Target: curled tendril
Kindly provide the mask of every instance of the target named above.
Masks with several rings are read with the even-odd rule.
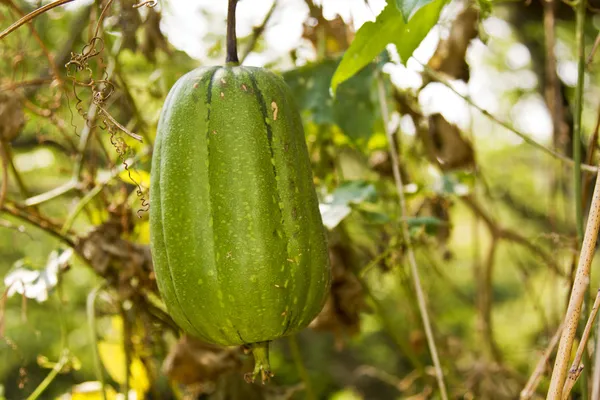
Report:
[[[128,175],[129,179],[133,182],[136,187],[136,195],[140,200],[142,207],[136,211],[137,218],[143,218],[141,214],[149,210],[150,205],[142,187],[133,176],[130,168],[126,161],[127,157],[131,150],[123,138],[117,135],[118,131],[111,125],[108,129],[111,135],[110,141],[120,158],[123,166]]]
[[[84,118],[89,129],[97,127],[110,133],[110,141],[117,153],[130,179],[136,185],[136,193],[143,207],[137,211],[137,216],[141,218],[140,212],[149,211],[149,204],[142,187],[133,177],[126,159],[131,150],[123,138],[117,135],[122,132],[141,142],[142,137],[130,131],[116,120],[107,110],[104,106],[106,102],[115,92],[115,85],[110,81],[105,69],[101,80],[93,78],[94,73],[89,64],[89,60],[100,55],[104,49],[104,41],[96,35],[82,48],[81,53],[71,53],[70,61],[64,66],[67,70],[67,75],[73,82],[73,91],[76,101],[75,107],[79,115]],[[78,96],[77,86],[83,86],[92,92],[91,102],[97,107],[99,115],[98,124],[94,125],[92,119],[84,109],[83,104],[83,99]],[[156,6],[156,0],[150,0],[136,5],[139,7],[143,6],[152,7]],[[83,71],[87,72],[87,76],[82,80],[78,73]],[[71,124],[77,133],[77,128],[73,122],[73,114],[72,112]],[[112,1],[110,0],[104,10],[102,16]],[[102,63],[101,57],[98,63]]]
[[[139,8],[145,6],[149,8],[154,8],[158,3],[158,1],[156,0],[147,0],[140,3],[133,5],[133,8]]]
[[[92,100],[95,104],[100,106],[104,104],[105,102],[115,91],[114,86],[110,81],[104,79],[97,81],[92,81]]]
[[[71,57],[69,61],[65,66],[70,73],[70,66],[75,66],[75,70],[78,71],[89,70],[88,60],[99,55],[104,49],[104,41],[99,37],[93,37],[82,49],[81,53],[75,53],[71,52]],[[100,46],[97,49],[96,46]]]

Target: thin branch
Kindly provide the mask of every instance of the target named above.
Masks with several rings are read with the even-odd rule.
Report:
[[[492,359],[500,365],[502,362],[502,354],[495,340],[494,336],[492,316],[493,272],[495,261],[495,255],[498,248],[498,237],[493,235],[485,262],[479,277],[478,310],[480,314],[480,328],[482,336],[487,345],[487,350]]]
[[[21,209],[14,203],[6,201],[4,207],[0,211],[1,212],[5,212],[42,230],[54,237],[70,248],[76,248],[75,242],[71,238],[66,236],[67,230],[64,234],[59,232],[55,224],[38,214],[31,214]]]
[[[572,347],[576,332],[581,311],[581,307],[586,293],[589,281],[590,269],[594,254],[598,233],[600,226],[600,179],[597,179],[587,224],[575,277],[567,310],[565,317],[565,329],[561,338],[553,371],[547,398],[548,400],[553,399],[557,400],[562,399],[562,390],[566,378],[567,368],[570,357]]]
[[[240,58],[240,64],[242,64],[246,58],[253,50],[259,38],[263,33],[277,5],[278,0],[274,0],[272,5],[265,17],[262,23],[258,26],[253,28],[252,36],[241,57]]]
[[[9,167],[8,156],[5,150],[6,146],[5,142],[0,138],[0,160],[2,167],[2,180],[0,188],[0,210],[2,210],[6,197],[8,186],[8,181],[9,177],[8,170]]]
[[[4,150],[7,156],[8,163],[12,173],[15,180],[22,196],[26,198],[30,197],[28,188],[26,186],[20,174],[15,165],[12,152],[10,143],[4,141]]]
[[[572,389],[584,369],[584,365],[580,363],[583,358],[591,330],[600,306],[600,289],[597,293],[594,303],[587,322],[573,362],[572,363],[567,380],[563,388],[563,400],[567,400]]]
[[[64,91],[64,83],[60,75],[59,70],[55,62],[54,58],[38,33],[33,24],[29,24],[29,28],[34,38],[38,43],[47,60],[55,79],[58,83],[59,87]],[[11,0],[5,0],[17,13],[23,17],[25,17],[24,12]]]
[[[312,389],[311,381],[307,370],[303,363],[302,356],[297,340],[296,335],[289,335],[289,345],[291,353],[299,375],[302,380],[304,384],[305,392],[305,398],[308,400],[316,400],[316,397]]]
[[[592,380],[592,394],[591,399],[595,400],[600,398],[600,350],[599,352],[600,346],[600,324],[597,324],[595,353],[595,357],[593,373]]]
[[[544,262],[551,269],[559,276],[566,277],[566,274],[562,271],[560,267],[552,257],[540,247],[532,243],[525,237],[516,231],[499,226],[493,219],[472,196],[463,196],[459,198],[472,210],[474,214],[480,217],[490,232],[492,236],[496,236],[499,239],[504,239],[520,245],[526,248],[531,252],[539,256]]]
[[[577,84],[575,90],[573,136],[573,160],[575,164],[573,172],[573,187],[575,203],[575,220],[577,235],[577,246],[580,246],[584,231],[584,222],[582,202],[581,195],[582,197],[581,152],[582,111],[583,107],[584,77],[585,57],[584,51],[585,47],[584,26],[585,22],[586,0],[579,0],[577,11],[577,18],[576,39],[578,54],[578,75]]]
[[[107,397],[105,389],[105,382],[102,363],[99,355],[98,344],[98,336],[96,328],[96,302],[99,292],[105,288],[105,283],[103,283],[93,289],[87,297],[86,308],[90,340],[92,347],[92,353],[96,378],[101,383],[101,391],[103,400],[107,400]]]
[[[600,131],[600,105],[597,111],[596,123],[592,134],[588,142],[586,160],[586,164],[591,164],[593,161],[593,157],[596,149],[598,145],[598,139]],[[584,175],[582,194],[582,202],[585,202],[588,197],[589,189],[590,191],[590,184],[592,180],[592,176],[588,175]]]
[[[52,200],[65,194],[78,187],[78,182],[74,180],[70,180],[64,184],[57,187],[48,191],[35,196],[29,198],[25,200],[23,204],[26,206],[32,206],[41,204],[48,201]]]
[[[527,400],[531,398],[540,382],[544,372],[547,364],[559,340],[563,330],[565,324],[561,324],[554,335],[550,341],[541,358],[539,359],[537,364],[524,389],[520,392],[520,400]]]
[[[565,131],[564,110],[561,97],[560,89],[560,85],[557,72],[557,66],[555,50],[555,16],[556,0],[543,0],[544,15],[543,20],[544,24],[545,50],[546,57],[545,72],[545,89],[544,91],[546,102],[552,116],[553,128],[554,149],[560,148],[564,148],[564,141],[567,135]]]
[[[42,382],[38,385],[36,389],[31,395],[27,397],[27,400],[36,400],[47,388],[61,371],[70,359],[70,354],[68,349],[63,349],[61,357],[57,363],[54,366],[50,372]]]
[[[474,103],[474,101],[468,96],[463,95],[454,88],[451,83],[447,81],[443,75],[435,71],[423,64],[420,64],[424,67],[424,72],[434,80],[442,84],[447,87],[469,104],[480,112],[485,116],[496,123],[517,135],[524,141],[529,144],[544,152],[552,157],[562,161],[567,165],[571,167],[575,167],[575,162],[571,159],[537,142],[525,133],[521,132],[508,123],[499,119],[486,110]],[[581,168],[586,171],[597,173],[598,171],[598,167],[581,163]]]
[[[404,187],[399,168],[399,159],[395,145],[394,137],[389,125],[389,113],[383,79],[380,74],[377,79],[378,87],[379,101],[388,143],[389,150],[392,161],[392,165],[396,188],[399,199],[400,215],[400,223],[404,242],[407,248],[409,262],[419,308],[428,344],[435,370],[436,377],[442,400],[447,400],[448,398],[446,387],[444,381],[444,377],[435,342],[428,313],[425,297],[420,280],[418,268],[407,224],[404,218],[407,214],[407,210],[404,195]]]
[[[600,31],[597,35],[592,48],[588,57],[587,62],[586,64],[588,65],[592,63],[594,56],[600,44]]]
[[[10,26],[0,33],[0,40],[24,24],[29,22],[33,19],[45,12],[56,7],[57,7],[71,2],[75,0],[57,0],[56,2],[50,3],[35,10],[21,18]]]

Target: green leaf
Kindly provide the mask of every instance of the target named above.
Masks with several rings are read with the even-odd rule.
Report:
[[[351,204],[349,203],[359,204],[366,201],[369,202],[374,202],[377,198],[376,188],[370,183],[360,180],[355,181],[347,181],[342,183],[333,193],[329,203],[334,204]]]
[[[379,117],[372,89],[376,68],[374,64],[369,65],[349,80],[339,87],[338,96],[332,98],[329,87],[333,74],[339,64],[339,60],[328,59],[321,62],[304,66],[287,72],[282,75],[292,91],[299,107],[303,110],[309,110],[311,121],[318,125],[334,124],[339,126],[344,134],[354,142],[358,142],[361,139],[368,139],[374,130],[374,124]]]
[[[371,211],[366,210],[362,209],[359,209],[360,213],[364,216],[367,221],[373,224],[385,224],[391,222],[391,218],[388,215],[381,212]]]
[[[331,90],[335,93],[339,85],[353,76],[382,52],[388,43],[394,43],[404,64],[432,27],[437,23],[442,8],[448,0],[435,0],[427,4],[423,3],[407,24],[403,15],[394,4],[388,3],[384,10],[379,14],[374,22],[367,22],[357,31],[356,36],[349,48],[345,53],[340,64],[335,72],[331,81]],[[423,2],[429,0],[416,0]]]
[[[406,221],[409,228],[420,227],[435,227],[445,224],[442,220],[432,216],[424,216],[422,217],[407,217]]]
[[[407,224],[412,237],[423,231],[428,235],[432,235],[436,234],[439,227],[446,224],[445,222],[435,217],[431,216],[425,216],[421,217],[410,217],[406,219]]]
[[[417,11],[431,2],[433,0],[395,0],[396,5],[398,9],[402,14],[405,22],[408,23]]]
[[[412,55],[414,51],[419,45],[429,32],[437,23],[442,9],[448,0],[435,0],[421,7],[411,18],[409,23],[405,25],[405,29],[402,35],[395,37],[392,42],[395,44],[401,60],[405,64]]]
[[[351,213],[352,209],[351,205],[357,205],[366,202],[374,202],[377,198],[377,193],[375,187],[366,181],[358,180],[344,182],[329,195],[325,199],[325,201],[319,204],[319,207],[324,225],[329,229],[333,229],[344,219]]]

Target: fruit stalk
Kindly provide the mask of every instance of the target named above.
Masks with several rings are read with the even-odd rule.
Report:
[[[239,62],[237,51],[236,24],[235,12],[238,0],[229,0],[227,20],[227,26],[226,49],[226,64],[233,64],[237,65]]]
[[[248,345],[253,356],[255,361],[254,369],[252,373],[246,374],[246,380],[253,383],[260,374],[263,385],[267,381],[273,376],[270,366],[269,359],[269,341],[265,341],[263,342],[253,343]]]

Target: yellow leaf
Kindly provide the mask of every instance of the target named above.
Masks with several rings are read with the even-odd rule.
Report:
[[[119,174],[119,178],[123,181],[130,184],[135,185],[140,185],[144,188],[149,188],[150,184],[150,174],[146,171],[134,169],[135,168],[130,168],[129,171],[123,171]]]
[[[136,225],[137,237],[137,242],[141,244],[149,244],[150,242],[150,231],[149,224],[148,220],[143,222]]]
[[[98,343],[98,349],[102,363],[113,380],[121,385],[125,383],[126,372],[125,371],[125,355],[122,343],[114,343],[103,341]],[[143,398],[145,393],[150,388],[150,383],[144,365],[138,357],[133,357],[129,366],[130,372],[130,388],[136,392],[138,398]]]

